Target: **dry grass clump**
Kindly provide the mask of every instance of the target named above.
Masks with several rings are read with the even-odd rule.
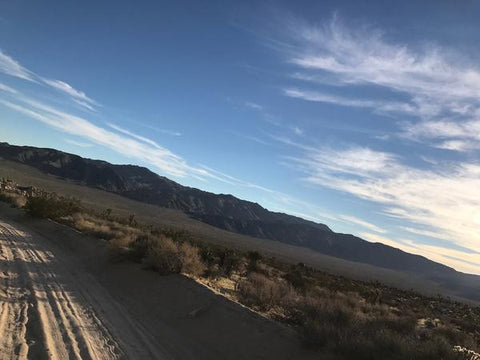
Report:
[[[286,284],[282,282],[270,279],[262,274],[251,272],[246,279],[238,283],[238,293],[240,301],[246,305],[262,311],[266,311],[271,309],[275,306],[279,306],[289,298],[292,294],[291,288]]]
[[[280,278],[271,278],[264,275],[252,272],[243,280],[239,282],[237,288],[239,301],[248,306],[275,316],[282,316],[284,321],[297,327],[301,333],[306,345],[334,355],[337,359],[375,360],[396,359],[443,360],[458,359],[458,354],[453,351],[453,344],[469,345],[474,348],[475,344],[460,337],[459,333],[446,326],[430,329],[418,329],[416,316],[409,312],[399,314],[387,305],[368,302],[357,293],[334,291],[317,285],[305,291],[295,289]]]
[[[49,218],[53,220],[58,220],[72,215],[81,211],[82,207],[79,200],[73,198],[61,196],[54,193],[49,193],[43,192],[35,196],[28,197],[25,205],[25,209],[32,217]]]
[[[201,275],[206,271],[206,267],[202,261],[198,248],[187,243],[182,243],[179,247],[179,252],[180,258],[182,265],[182,272],[190,275],[197,276]]]
[[[146,249],[145,257],[142,259],[147,268],[155,271],[163,275],[175,273],[180,273],[182,269],[182,262],[178,246],[170,239],[164,236],[155,239],[151,246]]]
[[[18,208],[22,208],[25,206],[26,202],[27,201],[25,197],[19,194],[11,192],[4,191],[0,191],[0,201],[6,202],[14,207]]]
[[[134,261],[141,262],[149,269],[156,271],[163,275],[183,272],[190,275],[199,276],[205,271],[205,267],[201,259],[198,248],[187,243],[177,243],[164,235],[155,236],[143,234],[139,236],[132,242],[128,245],[131,251],[130,256]]]
[[[75,228],[90,235],[108,240],[121,239],[133,241],[134,237],[142,233],[139,229],[119,223],[119,222],[98,217],[84,213],[77,213],[72,215],[69,219]]]

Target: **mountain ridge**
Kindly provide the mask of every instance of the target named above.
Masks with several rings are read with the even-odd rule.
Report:
[[[438,277],[449,278],[460,273],[450,267],[430,260],[422,256],[408,253],[396,248],[380,243],[372,243],[353,235],[333,232],[328,226],[283,213],[272,212],[253,202],[239,199],[229,194],[215,194],[179,184],[144,167],[133,165],[114,165],[102,160],[85,159],[77,155],[53,149],[11,145],[7,143],[0,143],[0,157],[34,167],[46,173],[124,196],[134,200],[164,207],[183,211],[193,218],[214,226],[234,232],[259,238],[264,238],[298,246],[306,247],[324,254],[394,270],[421,274],[428,277]]]

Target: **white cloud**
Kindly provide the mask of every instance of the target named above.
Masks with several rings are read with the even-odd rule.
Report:
[[[301,90],[292,88],[284,89],[284,94],[290,97],[302,99],[307,101],[327,103],[344,106],[362,108],[367,108],[376,112],[383,113],[402,113],[413,114],[418,112],[418,108],[407,103],[397,102],[366,100],[349,99],[341,96],[337,96],[318,92]]]
[[[420,51],[415,51],[406,45],[387,42],[382,32],[368,27],[350,29],[343,25],[335,16],[333,20],[321,26],[314,26],[298,23],[291,29],[296,36],[298,55],[291,54],[291,62],[306,70],[317,70],[326,72],[336,76],[337,81],[343,84],[373,84],[411,95],[413,101],[421,103],[426,99],[435,100],[435,106],[442,106],[455,104],[458,111],[466,99],[477,102],[480,97],[480,72],[475,68],[465,63],[460,63],[460,59],[456,58],[456,64],[448,60],[446,55],[448,51],[439,47],[429,46]],[[443,104],[439,100],[447,100],[448,104]]]
[[[263,111],[264,109],[264,107],[263,106],[253,102],[247,102],[246,101],[245,106],[251,109],[259,111]]]
[[[434,245],[420,244],[416,243],[411,240],[407,239],[394,240],[377,234],[367,233],[361,233],[360,236],[365,239],[372,242],[378,242],[395,247],[407,252],[423,256],[440,263],[446,263],[458,270],[463,272],[476,274],[480,275],[480,270],[478,264],[480,264],[480,254],[476,253],[466,253],[462,251],[456,250]]]
[[[0,72],[15,77],[32,82],[39,83],[43,83],[56,90],[64,93],[71,97],[74,102],[87,109],[94,111],[94,106],[98,106],[98,103],[86,95],[85,93],[74,88],[69,84],[61,80],[49,79],[40,76],[24,67],[17,61],[6,54],[0,49]],[[0,88],[0,90],[4,90],[7,88]]]
[[[135,159],[152,165],[157,169],[169,175],[180,177],[188,176],[189,174],[202,177],[210,175],[204,169],[196,168],[189,166],[184,159],[168,150],[156,144],[136,140],[132,138],[131,134],[124,136],[98,126],[83,118],[63,111],[24,96],[18,96],[17,99],[21,103],[15,103],[0,99],[0,103],[10,108],[31,118],[42,122],[60,131],[86,139],[92,142],[109,148],[127,157]]]
[[[357,147],[345,149],[318,149],[306,148],[304,156],[300,158],[290,158],[290,161],[306,174],[305,180],[310,183],[342,191],[364,199],[382,204],[386,214],[404,219],[431,229],[430,237],[434,236],[445,239],[468,249],[478,249],[480,245],[478,238],[480,231],[480,192],[480,163],[449,163],[439,164],[432,170],[422,169],[406,165],[395,155],[366,148]]]
[[[43,82],[51,87],[72,97],[76,103],[91,110],[94,110],[94,105],[99,105],[95,101],[87,96],[84,92],[77,90],[67,83],[59,80],[50,79],[42,78]]]
[[[293,132],[294,130],[295,135],[300,136],[304,134],[304,132],[301,128],[297,127],[293,127]]]
[[[0,49],[0,72],[15,77],[20,78],[25,80],[34,81],[34,74],[27,69],[22,66],[22,65],[6,54]]]
[[[291,21],[288,30],[291,45],[284,48],[289,61],[302,70],[294,75],[295,79],[315,85],[320,85],[322,91],[307,90],[299,88],[288,88],[283,90],[286,96],[312,101],[368,109],[376,113],[391,114],[397,117],[403,114],[415,119],[414,123],[407,124],[404,133],[415,134],[417,141],[427,140],[427,144],[437,148],[464,152],[480,149],[479,121],[474,119],[480,118],[480,69],[460,54],[456,54],[448,49],[433,45],[415,47],[386,40],[386,36],[380,31],[367,26],[350,28],[335,17],[330,21],[318,26],[299,21]],[[380,97],[365,99],[353,98],[330,94],[327,89],[334,85],[337,93],[340,87],[358,88],[367,87],[383,88],[384,92]]]
[[[78,147],[88,148],[93,146],[93,144],[85,142],[82,142],[66,138],[64,141],[73,145],[80,146]]]
[[[8,93],[12,94],[16,94],[17,92],[16,90],[4,84],[0,83],[0,91],[8,92]]]
[[[460,122],[451,120],[431,120],[422,122],[415,124],[409,123],[403,125],[403,131],[402,136],[417,141],[429,141],[437,148],[460,151],[467,151],[480,149],[480,120],[468,120]]]
[[[117,131],[121,133],[129,136],[135,139],[139,140],[156,148],[161,149],[161,146],[159,145],[154,141],[145,137],[136,134],[130,131],[120,127],[111,123],[107,123],[108,126]]]
[[[358,225],[359,225],[367,229],[378,233],[383,234],[387,233],[388,231],[377,226],[371,223],[350,215],[339,215],[338,218],[344,221]]]

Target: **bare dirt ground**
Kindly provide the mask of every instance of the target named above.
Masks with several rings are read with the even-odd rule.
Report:
[[[284,359],[313,358],[313,354],[303,349],[295,333],[291,330],[266,319],[212,292],[190,279],[178,275],[165,277],[143,270],[135,264],[112,264],[108,262],[104,243],[77,233],[71,229],[49,221],[29,219],[19,212],[0,205],[0,359],[257,359]]]
[[[5,222],[0,220],[0,257],[1,305],[0,326],[1,356],[5,359],[92,359],[149,358],[161,359],[168,358],[161,347],[155,345],[139,324],[127,317],[125,313],[90,275],[83,273],[72,273],[68,264],[58,258],[29,234]],[[104,323],[111,323],[120,316],[123,321],[116,324],[115,333],[111,333]],[[122,339],[121,344],[115,339]]]

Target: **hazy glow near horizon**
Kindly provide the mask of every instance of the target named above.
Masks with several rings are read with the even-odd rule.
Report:
[[[0,4],[0,141],[57,148],[118,163],[137,163],[184,184],[216,192],[231,193],[270,208],[325,223],[337,231],[354,233],[370,241],[378,241],[424,256],[466,272],[480,274],[480,64],[478,60],[480,53],[480,5],[451,6],[432,1],[384,5],[380,0],[358,9],[349,1],[324,2],[302,1],[294,6],[285,1],[276,8],[251,2],[212,2],[207,5],[192,1],[188,7],[150,2],[141,7],[130,2],[66,4],[53,1],[48,5]]]

